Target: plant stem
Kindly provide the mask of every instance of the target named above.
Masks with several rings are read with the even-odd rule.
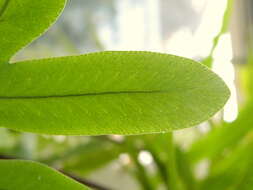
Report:
[[[137,153],[129,152],[129,154],[136,168],[135,175],[139,182],[142,187],[143,190],[153,190],[152,186],[150,182],[149,178],[145,169],[141,164],[138,159],[138,155]]]
[[[111,139],[106,136],[101,136],[100,139],[103,140],[109,141],[112,143],[113,143],[118,146],[123,147],[127,152],[133,163],[135,168],[133,169],[135,170],[131,171],[134,175],[132,176],[136,177],[139,183],[143,190],[154,190],[154,184],[152,183],[147,171],[145,167],[140,163],[138,159],[138,155],[141,149],[138,148],[135,143],[136,143],[131,137],[127,137],[123,142],[117,142]]]
[[[160,176],[163,182],[164,182],[167,187],[168,185],[168,174],[166,166],[164,162],[163,163],[163,159],[162,161],[157,153],[158,152],[154,150],[153,147],[149,146],[148,149],[152,156],[154,160],[154,162],[158,170]]]
[[[146,139],[146,144],[147,148],[152,155],[155,164],[157,168],[158,174],[159,174],[161,179],[166,187],[167,190],[181,190],[183,186],[182,182],[179,176],[175,149],[173,141],[173,134],[171,131],[170,133],[162,134],[156,136],[154,140],[158,141],[157,142],[156,144],[150,143],[150,139]]]
[[[61,170],[60,171],[60,172],[69,177],[79,182],[80,183],[85,185],[93,189],[100,190],[110,190],[112,189],[103,186],[97,183],[95,183],[91,181],[77,176],[66,172]]]
[[[173,140],[173,133],[171,132],[167,134],[168,140],[168,167],[169,165],[168,172],[168,189],[171,190],[176,190],[180,189],[180,186],[178,173],[176,164],[175,151]]]
[[[216,36],[214,37],[212,47],[208,57],[203,60],[202,62],[208,66],[211,67],[212,61],[213,63],[213,58],[214,50],[215,50],[217,46],[221,36],[225,33],[227,32],[229,25],[229,21],[232,13],[233,3],[234,0],[227,0],[227,6],[223,16],[223,20],[221,29],[220,30]]]

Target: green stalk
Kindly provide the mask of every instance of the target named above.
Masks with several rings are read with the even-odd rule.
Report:
[[[218,34],[214,37],[213,42],[213,43],[209,56],[202,61],[202,63],[209,67],[211,67],[213,60],[213,56],[214,50],[215,50],[217,46],[221,36],[228,31],[230,18],[232,13],[233,8],[233,4],[234,0],[227,0],[227,4],[226,9],[223,16],[223,21],[222,26]]]
[[[134,166],[134,169],[130,171],[137,180],[137,181],[141,187],[142,190],[152,190],[156,189],[153,184],[151,178],[150,178],[146,169],[139,161],[138,159],[138,155],[140,151],[141,150],[137,147],[136,146],[135,138],[127,137],[126,138],[123,142],[120,143],[112,140],[107,137],[100,137],[101,140],[106,140],[111,142],[118,146],[123,147],[127,152]]]
[[[167,187],[168,185],[168,174],[166,166],[164,162],[160,158],[156,151],[151,147],[148,148],[152,156],[155,164],[157,168],[159,174],[163,182],[164,182]]]
[[[154,190],[153,185],[151,183],[145,168],[143,166],[139,161],[138,158],[138,153],[135,153],[131,151],[130,153],[129,151],[129,155],[135,166],[136,170],[134,172],[135,176],[138,180],[138,181],[141,186],[143,190]]]
[[[168,173],[168,189],[171,190],[177,190],[181,189],[180,187],[180,183],[177,169],[176,164],[175,150],[173,140],[173,133],[171,132],[167,134],[168,140]]]
[[[159,175],[160,175],[161,179],[166,187],[167,190],[180,190],[184,187],[183,186],[182,182],[179,176],[177,163],[176,158],[176,154],[174,145],[173,140],[173,134],[171,131],[170,133],[162,134],[156,136],[155,139],[151,140],[150,139],[146,139],[146,144],[147,148],[150,152],[151,153]],[[149,143],[155,141],[157,142],[155,143]],[[160,153],[164,154],[165,153],[164,157]]]

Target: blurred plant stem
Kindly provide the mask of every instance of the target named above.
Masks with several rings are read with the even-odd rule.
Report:
[[[138,153],[136,152],[131,152],[133,151],[129,152],[130,157],[134,164],[136,168],[136,170],[134,170],[134,173],[139,182],[142,187],[143,190],[152,190],[154,189],[152,184],[151,183],[146,170],[144,166],[139,162],[138,157]]]
[[[169,185],[168,180],[168,174],[167,169],[165,163],[163,163],[163,162],[152,147],[150,147],[149,150],[154,160],[155,165],[156,165],[160,176],[162,180],[168,188]]]
[[[216,48],[220,39],[220,37],[228,31],[229,25],[230,20],[233,8],[234,0],[227,0],[227,6],[223,16],[222,26],[221,26],[220,30],[216,36],[214,37],[212,47],[208,57],[207,57],[203,60],[202,61],[203,64],[209,67],[211,67],[213,62],[213,57],[214,51]]]
[[[155,163],[156,164],[160,174],[162,177],[166,185],[168,190],[178,190],[182,189],[182,184],[181,184],[178,172],[176,159],[174,142],[173,133],[174,132],[170,132],[168,133],[159,135],[160,137],[158,138],[162,138],[161,142],[160,142],[163,149],[159,151],[164,151],[166,154],[165,160],[163,161],[159,159],[159,155],[153,150],[151,150]]]
[[[175,150],[174,146],[173,137],[173,132],[171,132],[167,134],[167,138],[168,142],[167,147],[168,145],[168,162],[167,164],[169,168],[168,169],[168,189],[171,190],[177,190],[181,189],[179,181],[180,181],[179,178],[177,169],[176,164]]]
[[[147,170],[148,168],[142,164],[138,158],[139,154],[142,150],[146,150],[152,155],[154,163],[157,169],[157,173],[160,177],[162,182],[167,190],[180,190],[184,189],[184,185],[179,175],[177,163],[176,152],[174,144],[173,132],[168,132],[170,133],[163,134],[147,135],[143,136],[139,139],[132,137],[126,137],[122,143],[114,142],[112,139],[105,137],[104,138],[120,146],[124,146],[132,161],[135,168],[132,170],[133,176],[137,179],[143,190],[150,190],[157,189],[152,177]],[[161,152],[163,155],[162,157]],[[192,185],[189,186],[192,187]]]
[[[60,172],[69,177],[79,182],[80,183],[85,185],[95,190],[110,190],[112,189],[103,186],[99,184],[95,183],[91,181],[80,177],[73,174],[68,173],[64,171],[60,171]]]
[[[62,42],[60,43],[63,43],[64,46],[69,53],[78,54],[80,54],[81,53],[78,48],[77,48],[75,43],[74,43],[72,39],[71,40],[68,34],[66,34],[66,33],[62,27],[59,27],[59,29],[56,37],[60,39],[58,40]]]

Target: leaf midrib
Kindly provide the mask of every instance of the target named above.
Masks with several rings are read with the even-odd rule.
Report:
[[[5,12],[11,0],[5,0],[4,4],[3,5],[0,9],[0,20],[1,18]]]
[[[3,99],[40,99],[57,98],[62,98],[73,97],[90,96],[98,96],[105,95],[122,94],[156,94],[161,93],[159,94],[167,93],[170,91],[153,90],[155,91],[118,91],[112,92],[114,91],[108,92],[103,92],[93,93],[75,94],[61,95],[57,95],[39,96],[0,96],[0,100]]]

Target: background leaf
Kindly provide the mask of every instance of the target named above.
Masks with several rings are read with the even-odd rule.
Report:
[[[90,142],[86,143],[81,143],[77,146],[65,152],[52,157],[47,160],[40,160],[44,163],[48,163],[46,164],[52,165],[56,163],[61,165],[61,170],[63,170],[67,172],[73,172],[73,171],[79,174],[80,175],[86,174],[90,172],[100,168],[118,158],[120,154],[121,153],[122,153],[124,149],[120,147],[120,145],[116,145],[110,141],[106,140],[102,140],[98,137],[99,138],[92,139]],[[90,163],[87,165],[83,163],[85,163]]]
[[[44,165],[29,161],[13,160],[0,160],[0,189],[5,190],[33,190],[35,189],[40,190],[51,189],[72,190],[87,190],[88,188],[63,175]]]
[[[229,96],[229,91],[225,84],[219,77],[206,67],[194,61],[185,58],[164,54],[145,52],[101,52],[75,57],[67,57],[21,62],[9,65],[2,65],[0,72],[0,126],[22,131],[51,134],[80,135],[125,134],[137,134],[157,132],[164,132],[196,125],[206,120],[223,107]]]
[[[228,150],[227,149],[232,147],[236,145],[241,140],[252,130],[253,121],[251,116],[252,114],[253,104],[252,102],[248,102],[243,108],[240,112],[239,116],[238,117],[234,122],[230,123],[223,122],[221,126],[216,128],[210,132],[206,135],[199,139],[195,142],[193,144],[189,151],[188,156],[191,160],[195,162],[200,160],[204,158],[213,158],[218,157],[216,156],[223,153]]]
[[[11,57],[20,49],[29,43],[38,36],[42,34],[56,19],[65,5],[65,0],[42,0],[38,1],[28,0],[0,0],[0,44],[1,50],[0,59],[0,63],[8,62]]]
[[[230,154],[226,156],[222,159],[213,164],[208,176],[200,185],[201,189],[213,190],[218,189],[226,189],[231,190],[244,189],[246,190],[251,189],[252,181],[252,155],[253,157],[252,150],[252,142],[253,144],[252,134],[249,133],[247,137],[239,144],[237,146],[234,150],[232,150]]]

